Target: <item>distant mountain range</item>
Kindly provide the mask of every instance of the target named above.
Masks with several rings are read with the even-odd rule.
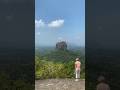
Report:
[[[35,48],[35,52],[42,52],[40,53],[50,52],[56,50],[56,47],[54,46],[38,46]],[[80,46],[76,46],[68,45],[68,50],[74,51],[78,51],[79,53],[79,51],[84,54],[85,54],[85,47]]]
[[[35,51],[37,56],[42,57],[43,61],[45,59],[55,61],[63,61],[63,62],[71,60],[76,60],[74,59],[78,57],[82,58],[82,61],[86,60],[85,59],[85,48],[83,47],[79,47],[75,46],[77,47],[71,46],[72,47],[69,46],[68,50],[59,50],[52,46],[47,47],[49,46],[45,46],[43,47],[36,47],[36,51]]]

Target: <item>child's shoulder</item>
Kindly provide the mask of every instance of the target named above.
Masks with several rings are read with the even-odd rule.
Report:
[[[81,64],[81,62],[80,61],[76,61],[75,64]]]
[[[96,86],[99,87],[106,87],[106,88],[110,86],[106,83],[100,83]]]

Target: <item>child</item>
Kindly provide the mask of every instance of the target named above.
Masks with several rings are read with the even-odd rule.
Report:
[[[79,58],[76,58],[75,65],[75,70],[76,80],[74,81],[78,81],[78,80],[80,77],[80,71],[81,63]]]
[[[108,84],[106,83],[105,82],[105,77],[104,76],[100,76],[98,79],[99,84],[97,85],[96,90],[110,90],[110,88]]]

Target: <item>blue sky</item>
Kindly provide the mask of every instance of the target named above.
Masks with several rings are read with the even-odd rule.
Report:
[[[35,44],[41,46],[53,46],[57,43],[56,42],[64,40],[65,41],[73,45],[82,46],[86,45],[85,44],[85,0],[35,0]]]

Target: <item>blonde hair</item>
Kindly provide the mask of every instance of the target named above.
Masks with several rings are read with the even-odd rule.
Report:
[[[76,61],[81,60],[78,58],[76,58]]]

